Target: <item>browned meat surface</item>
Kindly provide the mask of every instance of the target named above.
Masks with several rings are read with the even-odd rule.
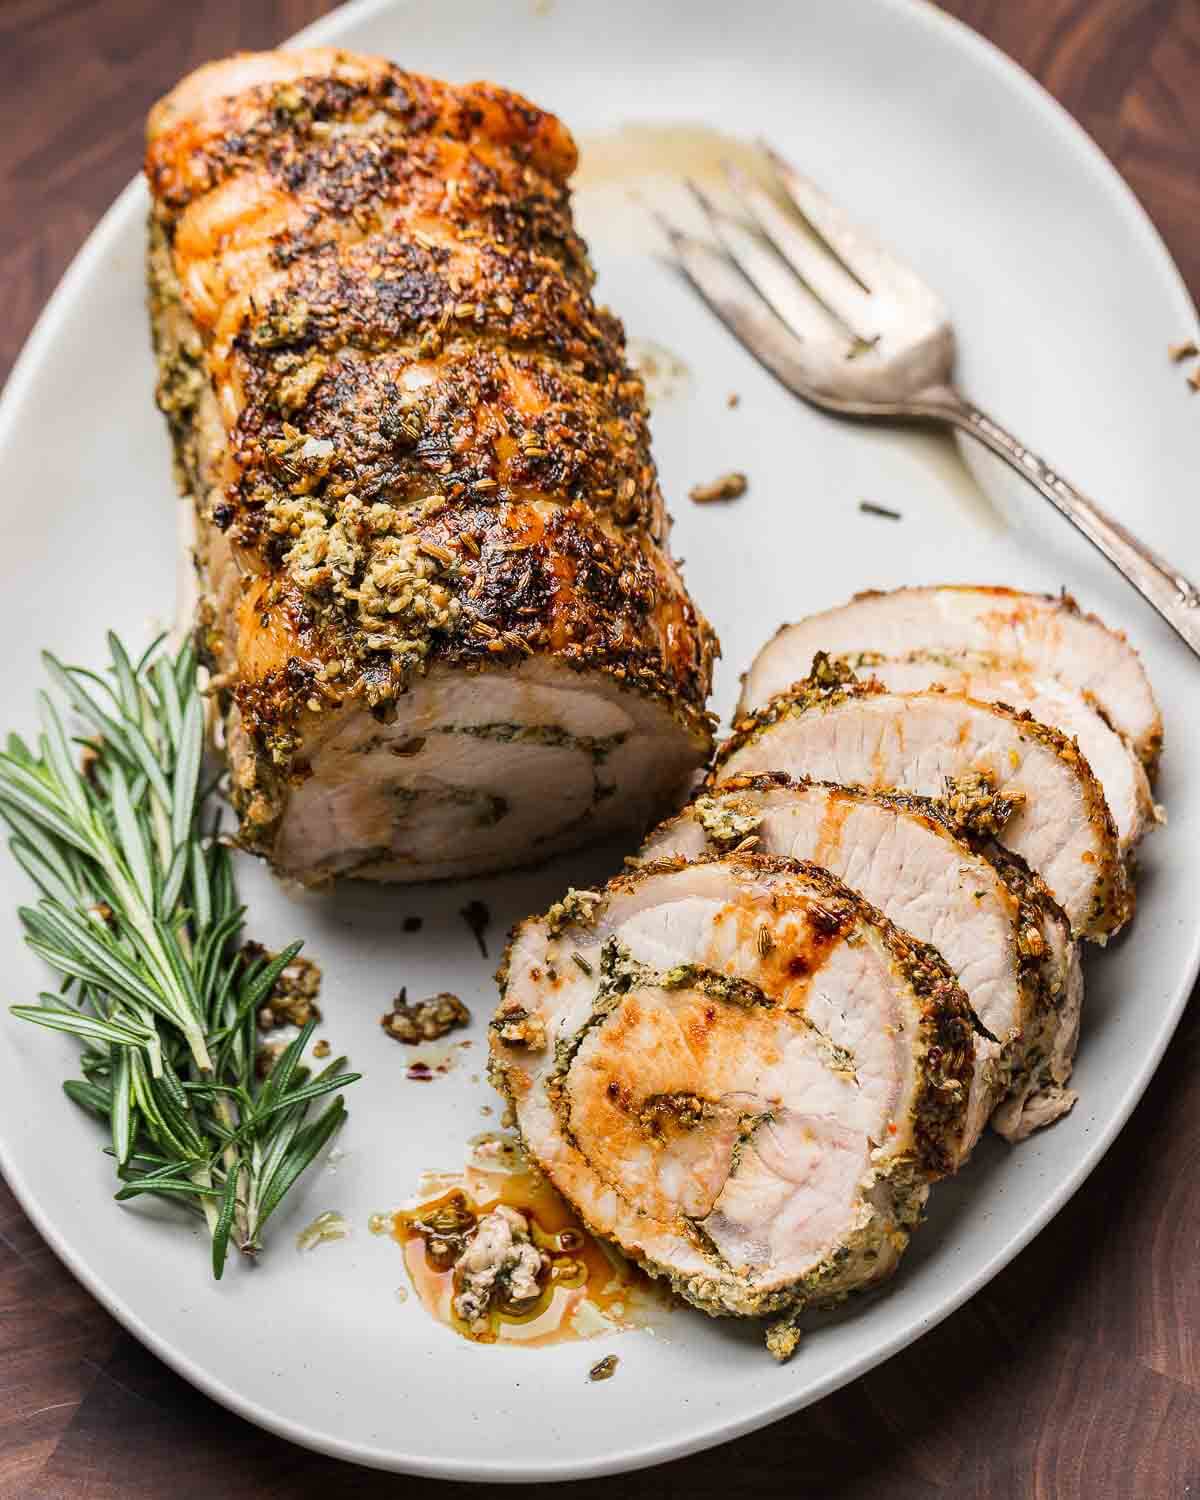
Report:
[[[199,69],[152,110],[148,132],[151,308],[160,363],[159,401],[173,429],[181,481],[197,504],[202,640],[218,675],[243,841],[306,880],[340,872],[405,881],[508,867],[646,820],[677,797],[711,745],[706,706],[715,643],[668,554],[668,520],[650,452],[643,386],[626,365],[621,324],[592,301],[587,251],[573,230],[567,183],[577,153],[563,125],[522,98],[486,83],[453,87],[366,57],[318,49],[237,57]]]

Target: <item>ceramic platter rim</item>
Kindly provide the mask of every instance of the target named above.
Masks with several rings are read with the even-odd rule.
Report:
[[[661,1403],[662,1423],[648,1420],[638,1428],[617,1404],[628,1399],[639,1377],[636,1358],[606,1388],[588,1387],[582,1379],[572,1401],[578,1401],[580,1428],[573,1436],[570,1418],[558,1413],[550,1423],[547,1452],[507,1454],[501,1444],[492,1458],[473,1445],[466,1457],[456,1451],[456,1439],[452,1436],[355,1431],[352,1417],[338,1406],[338,1391],[331,1392],[328,1422],[297,1416],[284,1378],[274,1400],[247,1391],[239,1360],[231,1357],[226,1368],[200,1358],[162,1327],[162,1304],[120,1286],[89,1236],[65,1210],[60,1184],[51,1192],[31,1133],[16,1120],[17,1105],[0,1106],[0,1165],[25,1211],[54,1250],[78,1278],[131,1332],[187,1379],[232,1410],[282,1436],[325,1453],[372,1466],[449,1478],[500,1481],[548,1480],[614,1473],[669,1459],[738,1436],[813,1401],[868,1370],[947,1316],[1000,1270],[1067,1201],[1103,1155],[1148,1084],[1182,1012],[1200,962],[1200,934],[1180,916],[1199,858],[1186,852],[1185,843],[1193,806],[1182,785],[1180,826],[1160,835],[1164,855],[1157,861],[1163,873],[1151,881],[1147,921],[1155,933],[1174,924],[1182,930],[1170,939],[1169,962],[1147,959],[1147,988],[1154,992],[1134,1062],[1122,1073],[1118,1067],[1105,1076],[1104,1093],[1091,1127],[1080,1129],[1078,1144],[1070,1147],[1069,1160],[1027,1210],[993,1226],[986,1250],[971,1248],[966,1272],[954,1271],[954,1247],[950,1238],[930,1254],[944,1257],[951,1273],[946,1292],[932,1297],[910,1289],[901,1295],[916,1298],[911,1309],[888,1320],[889,1292],[865,1301],[851,1319],[857,1343],[837,1362],[806,1375],[803,1362],[763,1382],[747,1400],[717,1401],[708,1387],[696,1386],[696,1401],[708,1408],[702,1412],[687,1409],[688,1396],[663,1392],[652,1399]],[[929,48],[944,62],[947,86],[993,90],[1012,121],[1041,134],[1049,150],[1071,157],[1093,205],[1100,204],[1113,238],[1127,244],[1145,279],[1148,317],[1158,319],[1147,335],[1148,341],[1162,339],[1154,345],[1163,364],[1167,337],[1183,338],[1195,325],[1194,311],[1176,268],[1136,199],[1096,147],[1062,109],[1017,66],[969,30],[933,8],[903,0],[849,0],[839,16],[853,11],[865,24],[861,29],[863,47],[870,50],[876,30],[907,39],[906,46]],[[39,378],[86,313],[87,296],[108,276],[141,274],[121,259],[144,209],[143,189],[135,182],[121,194],[85,244],[49,302],[14,369],[0,405],[0,475],[20,472],[22,448],[37,438],[31,407]],[[1180,762],[1195,735],[1176,684],[1185,681],[1189,664],[1161,626],[1135,602],[1130,604],[1079,550],[1064,553],[1063,571],[1107,612],[1110,605],[1127,618],[1138,644],[1144,647],[1163,700],[1170,742],[1180,744]],[[413,70],[437,71],[434,60],[423,56],[421,30],[411,23],[424,10],[428,19],[432,0],[393,3],[389,0],[359,0],[320,21],[303,34],[305,40],[353,45],[395,37],[388,51]],[[701,1373],[710,1348],[720,1350],[700,1317],[686,1313],[673,1314],[665,1351],[656,1348],[651,1357],[686,1372],[695,1345],[694,1367]],[[0,1062],[0,1086],[24,1087],[22,1070],[41,1069],[38,1052],[15,1022],[5,1021],[5,1047]],[[1197,556],[1200,528],[1167,511],[1149,511],[1156,541],[1171,555]],[[450,76],[478,76],[491,71],[565,114],[569,125],[574,123],[569,105],[523,78],[511,77],[503,59],[497,59],[490,70],[485,63],[459,69]],[[832,0],[812,7],[796,7],[792,17],[798,38],[807,26],[817,37],[835,35],[840,24]],[[762,31],[783,26],[787,7],[769,0],[761,1],[740,11],[742,32],[753,26]],[[658,37],[664,24],[660,12],[673,14],[680,27],[718,8],[672,0],[645,23]],[[444,0],[438,11],[443,20],[462,11],[463,30],[488,23],[482,12],[487,0]],[[446,1343],[433,1346],[448,1379],[467,1368],[463,1361],[475,1352],[439,1333]],[[561,0],[538,25],[563,28],[583,24],[586,8],[572,0]],[[506,0],[491,7],[492,17],[508,15],[525,27],[541,9],[528,0]],[[1003,143],[980,143],[980,171],[992,170],[1002,182],[1005,168]],[[865,530],[852,532],[864,548],[887,546],[908,536],[901,530],[876,543]],[[586,1436],[586,1430],[608,1422],[616,1437],[607,1447]],[[1046,1171],[1035,1164],[1067,1149],[1053,1145],[1030,1153],[1030,1172]],[[739,380],[749,382],[755,378],[740,354],[729,355]],[[79,1188],[79,1206],[100,1202],[90,1179]],[[703,606],[718,614],[717,602],[706,596],[693,572],[688,575]],[[1183,419],[1172,408],[1165,417],[1177,447]],[[419,1337],[415,1321],[397,1325],[396,1340]],[[326,1254],[331,1295],[337,1284],[336,1250]],[[635,333],[641,331],[615,289],[612,299]],[[592,1345],[574,1345],[577,1367],[584,1371]],[[731,1365],[749,1358],[742,1343],[729,1343]],[[1165,467],[1151,476],[1160,487],[1170,487],[1173,471]],[[67,1112],[57,1101],[46,1101],[47,1121]],[[776,617],[758,622],[758,638],[764,637],[778,621]],[[669,488],[677,514],[684,505],[676,484]],[[197,1254],[193,1272],[198,1281],[204,1277],[203,1254]],[[1005,1167],[995,1165],[982,1169],[1001,1183]],[[780,399],[764,386],[754,394],[764,402]],[[141,325],[128,332],[129,339],[144,343],[145,330]],[[1149,942],[1136,923],[1129,943]],[[971,369],[986,384],[986,368],[976,359]],[[603,279],[607,274],[603,246],[596,255]],[[1121,1025],[1120,1005],[1111,1006],[1113,1027]],[[920,1276],[929,1276],[930,1256],[924,1256]],[[708,123],[721,125],[720,110],[714,108]],[[282,1268],[290,1274],[301,1263],[287,1260]],[[683,417],[660,419],[668,430]],[[758,518],[752,508],[742,512],[751,524]],[[529,1384],[537,1384],[538,1372],[531,1363]],[[869,587],[877,580],[865,575],[858,586]],[[304,1379],[324,1379],[323,1372],[307,1372]],[[93,607],[100,623],[106,623],[98,602]],[[697,307],[690,316],[698,322],[706,316]],[[1128,962],[1123,951],[1107,962]],[[625,1355],[626,1346],[613,1341],[612,1348]],[[897,1287],[904,1285],[906,1267],[902,1267]],[[397,1198],[409,1185],[396,1183]],[[706,438],[697,432],[695,442],[702,447]],[[616,0],[634,12],[631,0]],[[164,489],[170,481],[164,469],[161,477]],[[568,90],[561,80],[555,85],[560,93]],[[1175,398],[1163,387],[1167,405]],[[619,1395],[623,1381],[629,1384],[624,1397]],[[532,1361],[541,1357],[522,1353],[521,1358]],[[415,1307],[407,1310],[415,1320],[420,1314]],[[616,1402],[607,1393],[608,1387],[618,1394]],[[1169,377],[1182,389],[1182,377]],[[1136,438],[1149,447],[1149,435]],[[294,1383],[300,1372],[288,1369]],[[823,1327],[814,1338],[828,1337]],[[744,133],[754,134],[754,120]],[[797,415],[798,424],[813,419]],[[695,117],[706,118],[702,105]],[[727,672],[745,664],[739,659]],[[855,518],[846,527],[863,525]],[[195,1296],[210,1296],[202,1287]],[[955,84],[958,69],[964,82]],[[719,336],[709,329],[704,338]],[[798,603],[791,613],[804,612]],[[744,505],[753,505],[753,492]]]

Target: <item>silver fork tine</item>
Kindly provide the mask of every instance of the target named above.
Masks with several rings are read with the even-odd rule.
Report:
[[[808,253],[784,258],[761,233],[711,209],[701,193],[697,193],[723,250],[665,226],[679,268],[726,326],[768,370],[797,395],[826,410],[862,417],[934,419],[970,435],[1019,472],[1120,571],[1200,658],[1200,592],[1176,568],[1138,540],[957,390],[953,382],[955,335],[947,309],[918,271],[896,260],[871,234],[854,226],[820,190],[766,146],[787,198],[862,292],[877,338],[870,340],[870,358],[862,343],[849,343],[844,328],[793,273],[789,261],[796,259],[809,279],[815,275]],[[759,201],[759,223],[775,228],[775,245],[791,245]]]
[[[766,238],[809,291],[852,337],[864,344],[870,344],[878,334],[878,328],[871,326],[871,301],[859,279],[846,270],[840,259],[823,248],[824,242],[808,233],[768,194],[755,184],[733,163],[723,163],[723,170],[735,195]]]
[[[654,215],[671,245],[674,261],[709,307],[731,332],[778,380],[797,394],[803,394],[813,375],[802,341],[781,322],[728,257],[702,241],[684,233],[658,215]]]
[[[849,219],[833,200],[765,142],[759,141],[760,146],[767,156],[781,185],[792,204],[838,262],[863,291],[869,293],[876,278],[902,275],[907,279],[911,273],[887,251],[875,237]]]
[[[845,329],[840,319],[830,313],[769,246],[735,221],[720,213],[696,184],[689,181],[688,187],[706,216],[715,236],[729,258],[790,329],[802,340],[817,340],[829,343],[831,336]]]

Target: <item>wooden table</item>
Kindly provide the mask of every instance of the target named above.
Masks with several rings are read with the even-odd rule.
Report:
[[[562,1486],[558,1495],[851,1497],[914,1500],[918,1497],[1158,1500],[1200,1492],[1200,1020],[1193,1003],[1147,1096],[1104,1163],[1048,1230],[971,1303],[906,1352],[820,1404],[747,1439],[643,1475]],[[192,1390],[125,1333],[64,1270],[0,1183],[0,1496],[113,1500],[415,1495],[461,1488],[376,1474],[304,1452],[251,1427]],[[139,162],[142,121],[149,104],[191,66],[232,49],[268,47],[330,7],[321,0],[6,0],[1,8],[0,277],[6,308],[0,327],[0,374],[6,370],[72,255]],[[954,0],[944,6],[985,33],[1040,78],[1094,135],[1136,188],[1196,294],[1200,292],[1200,3],[1196,0]]]

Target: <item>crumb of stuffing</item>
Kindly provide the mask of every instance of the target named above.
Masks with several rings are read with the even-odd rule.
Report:
[[[321,1012],[316,1002],[321,987],[322,971],[313,960],[297,956],[284,968],[257,1015],[258,1029],[268,1031],[290,1024],[301,1028],[310,1020],[321,1021]],[[275,956],[262,945],[251,941],[243,945],[240,956],[247,966],[257,962],[271,962]]]
[[[486,1330],[493,1303],[515,1306],[528,1305],[540,1296],[542,1280],[548,1267],[548,1258],[531,1242],[529,1221],[524,1214],[504,1204],[499,1205],[479,1220],[475,1233],[455,1266],[454,1312],[474,1333]]]
[[[442,992],[428,999],[410,1004],[407,1000],[406,990],[402,989],[394,1001],[392,1010],[380,1017],[380,1024],[390,1036],[401,1042],[412,1045],[439,1039],[453,1029],[469,1025],[471,1018],[469,1010],[457,996],[448,992]]]
[[[707,484],[696,485],[689,492],[689,497],[694,503],[703,504],[734,500],[743,495],[748,487],[747,475],[737,471],[732,471]]]
[[[545,1024],[540,1016],[532,1015],[519,1006],[501,1010],[492,1024],[492,1028],[500,1040],[511,1046],[521,1046],[540,1051],[546,1047],[547,1039]]]
[[[1013,793],[1006,797],[998,794],[995,776],[985,771],[970,771],[956,778],[947,778],[941,804],[961,832],[981,836],[998,836],[1015,810],[1024,802],[1023,794]]]

